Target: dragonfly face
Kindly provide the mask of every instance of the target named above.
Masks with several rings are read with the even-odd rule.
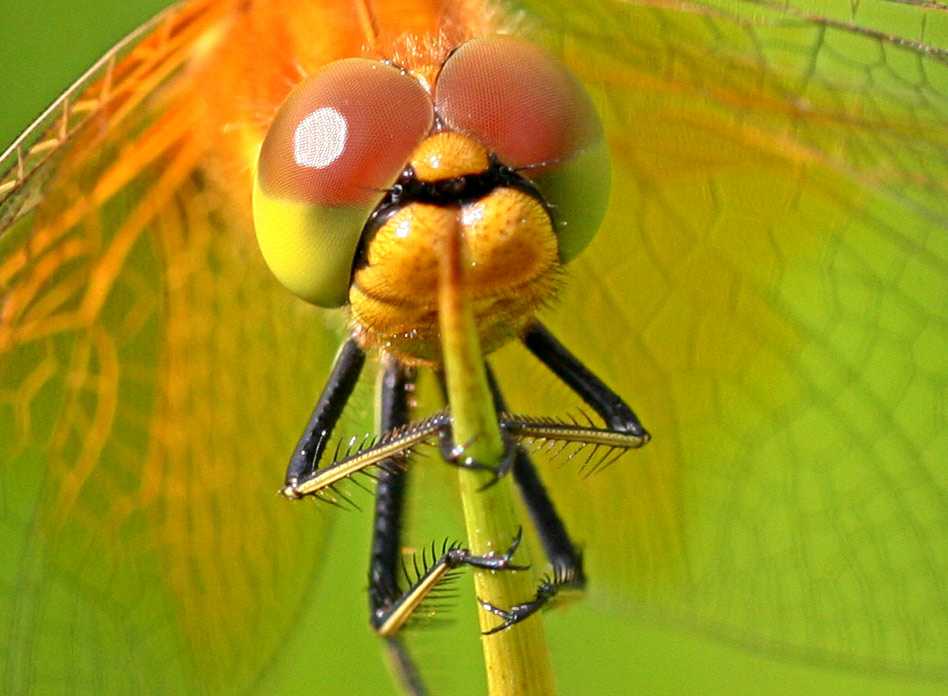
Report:
[[[590,683],[650,693],[788,693],[930,693],[941,688],[946,674],[944,417],[946,165],[943,12],[910,4],[612,3],[508,4],[514,32],[539,41],[566,63],[588,89],[602,116],[612,156],[613,193],[602,229],[588,249],[566,267],[568,278],[544,321],[618,391],[647,413],[655,440],[630,464],[581,481],[571,468],[546,472],[571,530],[585,545],[591,601],[548,618],[563,693],[585,693]],[[263,26],[283,12],[305,25],[319,9],[270,2],[239,16],[221,8],[217,28],[251,65],[242,68],[223,52],[216,82],[195,62],[154,79],[136,72],[132,102],[96,116],[97,141],[87,129],[42,189],[24,184],[45,206],[0,236],[0,451],[3,533],[17,551],[0,560],[1,615],[11,639],[2,674],[9,691],[147,692],[182,693],[284,692],[305,680],[318,692],[365,693],[364,683],[385,684],[368,631],[347,629],[363,621],[364,544],[346,541],[365,532],[365,515],[334,516],[343,533],[320,543],[326,516],[273,498],[273,467],[299,429],[299,404],[313,399],[342,333],[337,319],[307,313],[279,287],[258,257],[248,212],[254,149],[231,141],[242,132],[231,108],[201,112],[228,94],[255,123],[253,146],[318,44],[333,60],[365,54],[338,26],[305,43],[280,23],[268,43],[233,18],[251,16]],[[572,401],[505,347],[493,360],[512,407],[530,413],[561,413]],[[478,673],[443,655],[446,692],[469,693]],[[328,638],[339,655],[330,670],[314,670],[297,657]],[[212,43],[191,34],[168,55],[207,56]],[[279,88],[260,86],[253,63],[279,75]],[[402,12],[397,25],[415,33],[422,12]],[[324,3],[326,17],[342,16],[346,5]],[[297,57],[278,64],[273,44]],[[208,132],[192,125],[197,113],[213,125]]]

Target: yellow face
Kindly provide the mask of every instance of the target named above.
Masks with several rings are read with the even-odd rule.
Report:
[[[444,234],[460,234],[466,242],[470,264],[469,281],[482,349],[488,353],[519,332],[540,306],[549,301],[555,288],[559,266],[557,242],[550,214],[540,199],[511,186],[498,186],[474,200],[439,205],[416,201],[398,207],[368,238],[364,257],[357,262],[349,297],[354,326],[364,345],[382,348],[411,364],[441,362],[437,315],[438,265]],[[444,132],[427,138],[411,160],[417,180],[433,185],[454,180],[459,176],[481,176],[490,170],[486,149],[460,133]],[[452,152],[451,165],[430,167],[415,166],[439,160],[443,152]],[[462,175],[456,163],[473,163]]]
[[[609,164],[601,123],[592,103],[577,80],[548,53],[526,41],[504,36],[490,36],[468,41],[452,52],[442,65],[408,71],[387,63],[352,58],[327,65],[295,89],[278,112],[261,148],[254,188],[254,221],[263,255],[279,280],[301,298],[321,306],[350,305],[353,329],[364,347],[379,347],[409,364],[436,364],[441,361],[436,308],[438,251],[444,234],[460,234],[468,249],[470,286],[483,351],[492,351],[517,334],[554,295],[560,266],[578,255],[596,233],[609,198]]]

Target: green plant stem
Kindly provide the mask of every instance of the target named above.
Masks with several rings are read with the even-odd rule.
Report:
[[[463,235],[458,227],[444,233],[439,282],[439,318],[443,356],[455,442],[466,446],[466,454],[487,465],[496,466],[501,462],[503,444],[489,387],[465,277],[467,262]],[[481,637],[490,696],[549,696],[555,693],[551,663],[540,616],[535,615],[500,632]],[[520,526],[513,498],[513,486],[510,475],[484,490],[483,485],[490,481],[490,474],[461,468],[459,481],[469,545],[473,554],[504,554]],[[505,609],[533,598],[537,589],[530,573],[473,569],[477,598]],[[488,631],[502,620],[481,609],[479,615],[481,630]],[[527,548],[521,547],[513,562],[524,565],[529,563]]]

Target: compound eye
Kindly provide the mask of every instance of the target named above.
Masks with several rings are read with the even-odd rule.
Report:
[[[558,60],[541,48],[527,41],[507,36],[490,36],[472,40],[460,46],[445,62],[435,84],[435,108],[446,127],[459,131],[480,142],[508,166],[522,169],[521,173],[534,181],[550,207],[559,239],[560,257],[564,263],[575,257],[591,240],[600,225],[609,197],[610,172],[607,147],[600,118],[589,96],[577,78]]]
[[[261,146],[255,178],[254,197],[254,222],[263,255],[278,279],[301,298],[322,306],[338,306],[346,302],[352,263],[362,227],[377,202],[397,178],[411,154],[433,126],[434,114],[430,97],[416,79],[389,65],[364,59],[348,59],[329,64],[296,87],[279,108]]]
[[[519,167],[553,162],[569,157],[602,135],[602,127],[594,106],[580,83],[559,61],[539,47],[527,41],[506,36],[491,36],[469,41],[458,48],[445,63],[437,79],[435,90],[435,107],[448,126],[480,141],[510,167]]]
[[[400,173],[412,151],[430,130],[433,120],[432,104],[428,95],[414,78],[389,65],[364,59],[347,59],[330,64],[297,86],[280,107],[269,128],[260,152],[258,174],[262,188],[271,195],[319,205],[351,205],[377,199],[379,190],[387,188]]]

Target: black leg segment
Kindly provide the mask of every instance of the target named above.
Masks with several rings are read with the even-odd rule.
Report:
[[[393,462],[391,466],[380,466],[377,475],[375,510],[369,577],[369,594],[370,616],[375,617],[399,596],[398,572],[401,567],[401,532],[407,477],[407,470]],[[381,432],[389,432],[409,423],[408,390],[410,375],[389,356],[383,356],[381,380],[379,391]]]
[[[581,588],[585,583],[581,555],[574,545],[529,455],[522,446],[517,446],[513,467],[514,479],[544,548],[548,560],[556,573],[572,578],[571,584]],[[507,407],[492,370],[488,365],[487,376],[498,413],[506,412]]]
[[[291,493],[299,479],[315,470],[329,441],[333,429],[338,421],[349,398],[360,376],[365,360],[365,353],[351,336],[343,344],[335,358],[329,378],[289,462],[285,477],[284,494],[294,497]]]
[[[524,345],[542,362],[603,418],[610,429],[642,437],[648,440],[648,434],[630,407],[573,355],[538,321],[532,325],[522,338]]]

